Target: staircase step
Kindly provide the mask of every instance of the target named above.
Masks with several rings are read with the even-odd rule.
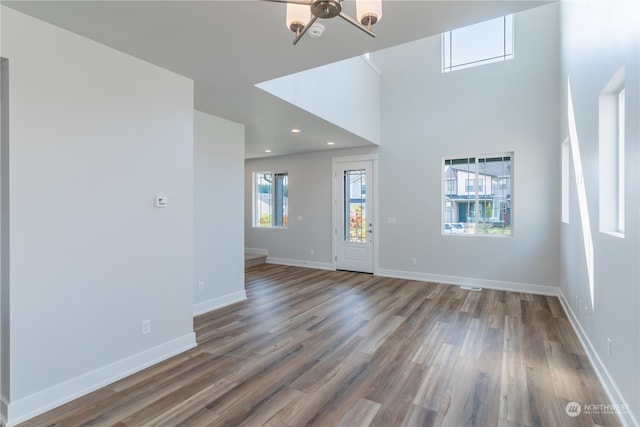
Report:
[[[267,256],[266,255],[246,254],[245,255],[245,268],[256,266],[258,265],[265,264]]]

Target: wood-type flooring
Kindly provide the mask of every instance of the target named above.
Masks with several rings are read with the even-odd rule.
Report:
[[[620,423],[614,414],[587,410],[574,417],[565,411],[570,401],[583,405],[609,403],[557,297],[484,289],[480,291],[464,290],[458,286],[380,277],[360,273],[328,271],[267,264],[246,269],[247,300],[194,318],[198,347],[32,419],[20,426],[331,426],[584,426],[591,425],[616,426]]]

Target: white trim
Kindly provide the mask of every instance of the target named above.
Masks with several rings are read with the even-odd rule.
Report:
[[[585,332],[567,300],[562,290],[560,290],[559,299],[575,332],[578,337],[585,352],[609,400],[614,404],[626,405],[627,408],[630,408],[596,351],[588,336]],[[625,412],[615,413],[623,426],[640,426],[640,423],[635,418],[630,410]]]
[[[373,189],[373,228],[374,232],[373,249],[373,274],[378,276],[379,244],[379,202],[379,181],[378,177],[379,173],[379,167],[378,163],[379,157],[378,153],[369,153],[367,154],[337,157],[332,158],[332,241],[332,253],[331,260],[332,270],[336,270],[337,266],[337,242],[336,237],[338,222],[337,215],[339,215],[337,203],[337,198],[339,194],[337,187],[339,184],[337,178],[338,164],[365,161],[372,161]]]
[[[381,269],[377,272],[379,276],[431,282],[453,285],[478,287],[498,290],[529,293],[534,294],[556,296],[560,296],[560,288],[553,286],[541,285],[512,282],[499,281],[475,278],[455,276],[439,275],[385,269]]]
[[[245,254],[260,255],[268,256],[268,249],[254,248],[245,248]]]
[[[61,405],[98,389],[190,349],[196,347],[195,333],[191,332],[180,337],[102,367],[46,389],[9,403],[6,427],[11,427]]]
[[[194,304],[193,311],[194,316],[200,315],[232,304],[243,301],[247,299],[246,291],[242,290],[211,299],[201,302]]]
[[[267,263],[274,264],[291,266],[304,267],[325,270],[335,271],[335,266],[331,263],[316,262],[312,261],[290,259],[282,258],[278,258],[268,257],[266,261]]]

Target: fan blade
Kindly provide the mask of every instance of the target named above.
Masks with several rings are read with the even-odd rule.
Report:
[[[374,33],[366,27],[362,25],[354,19],[348,15],[343,12],[342,11],[339,15],[339,16],[356,27],[373,37],[376,37],[376,34]]]
[[[308,0],[263,0],[261,1],[276,2],[281,3],[296,4],[310,6],[311,2]]]
[[[318,17],[314,15],[312,18],[302,30],[298,36],[294,39],[293,44],[295,46],[300,39],[307,31],[313,24],[318,18]]]

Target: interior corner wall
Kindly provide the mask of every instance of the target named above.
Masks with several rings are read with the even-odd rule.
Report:
[[[2,5],[2,55],[9,59],[10,159],[10,371],[8,425],[12,425],[195,345],[192,320],[193,316],[193,81],[13,10]],[[167,196],[168,207],[154,207],[154,196]],[[141,335],[141,321],[151,320],[151,333]]]
[[[439,35],[371,54],[371,59],[382,69],[382,142],[380,150],[380,219],[380,271],[386,275],[420,278],[460,284],[472,284],[557,294],[559,273],[560,164],[559,155],[559,89],[558,6],[551,4],[514,14],[515,59],[445,73],[441,72],[441,39]],[[447,156],[479,155],[513,151],[513,236],[505,237],[442,235],[442,157]]]
[[[294,105],[334,124],[377,145],[380,145],[380,74],[363,57],[354,57],[303,71],[257,84],[257,87]],[[318,82],[330,82],[330,84],[318,84]],[[340,98],[340,102],[335,102],[336,98]]]
[[[194,182],[195,204],[195,272],[194,295],[194,314],[198,314],[245,299],[244,280],[244,232],[243,211],[237,209],[244,206],[244,126],[196,110],[194,118]]]
[[[570,143],[579,149],[582,170],[581,179],[576,180],[576,164],[578,159],[572,156],[569,224],[561,224],[562,259],[562,291],[565,302],[601,378],[615,405],[630,405],[619,413],[620,418],[629,425],[640,425],[640,271],[640,172],[638,166],[640,162],[640,3],[633,1],[584,2],[576,1],[561,1],[561,49],[563,90],[561,139],[569,137],[569,124],[574,122],[576,131]],[[599,95],[620,68],[624,66],[626,97],[626,215],[624,238],[599,231]],[[591,235],[593,250],[593,279],[591,287],[587,266],[584,230]],[[581,202],[578,198],[578,185],[583,185],[586,199]],[[569,113],[568,102],[569,86],[574,115]],[[584,214],[588,214],[589,224],[582,224]],[[612,340],[610,356],[608,340]],[[581,205],[587,208],[583,213]]]

